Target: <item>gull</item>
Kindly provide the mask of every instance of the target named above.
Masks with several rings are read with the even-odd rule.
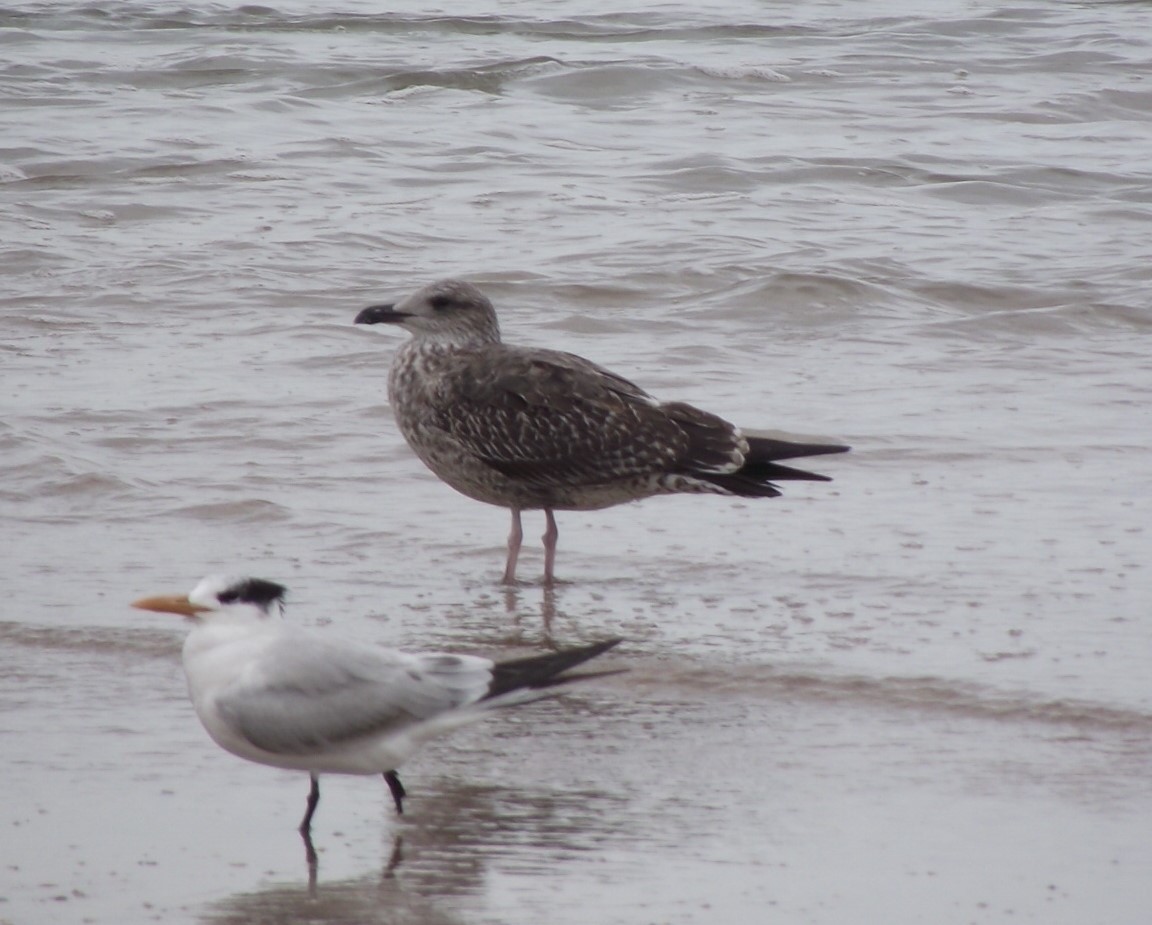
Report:
[[[574,681],[616,672],[566,674],[568,670],[616,646],[620,638],[500,663],[481,657],[438,652],[412,653],[338,640],[325,633],[308,632],[282,620],[287,588],[273,581],[248,577],[208,576],[187,595],[149,597],[135,601],[132,607],[190,617],[194,624],[183,645],[183,665],[193,706],[208,735],[224,750],[259,764],[308,772],[311,782],[305,813],[299,828],[314,861],[309,836],[311,821],[319,801],[319,774],[383,774],[398,814],[407,795],[396,769],[425,742],[485,716],[492,710],[547,696],[551,689]]]
[[[741,429],[713,414],[681,402],[661,402],[628,380],[572,353],[503,344],[493,304],[477,287],[451,279],[432,283],[394,304],[369,306],[356,315],[355,324],[398,324],[413,336],[397,352],[389,374],[388,395],[399,429],[418,457],[444,482],[470,498],[511,509],[512,523],[503,583],[513,584],[523,536],[520,511],[543,509],[546,518],[544,584],[553,585],[557,536],[555,510],[596,510],[662,493],[706,493],[747,498],[777,497],[782,493],[773,482],[793,480],[830,481],[829,477],[778,464],[782,460],[848,451],[843,445],[793,442]]]

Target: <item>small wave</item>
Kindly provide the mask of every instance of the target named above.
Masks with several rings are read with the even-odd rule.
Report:
[[[901,710],[953,714],[977,719],[1152,732],[1152,714],[1135,709],[1084,700],[1047,698],[1026,692],[1000,690],[974,683],[935,677],[877,677],[842,675],[762,664],[713,666],[662,663],[656,668],[636,666],[620,683],[647,690],[674,688],[694,695],[738,695],[832,703],[854,704]]]
[[[30,625],[25,623],[0,621],[0,645],[59,652],[83,652],[96,654],[123,655],[130,654],[149,658],[168,659],[179,655],[183,637],[177,632],[151,628],[63,627]],[[174,622],[174,626],[179,629],[179,622]],[[130,604],[125,600],[125,610]]]
[[[776,69],[764,66],[723,67],[719,66],[701,66],[697,70],[705,76],[728,80],[755,80],[780,83],[787,83],[792,81],[791,77]]]
[[[563,67],[563,63],[554,58],[542,56],[475,67],[435,70],[430,69],[397,72],[386,76],[384,82],[389,90],[404,91],[417,87],[432,87],[482,92],[496,95],[502,92],[505,85],[509,82],[538,74],[551,72]]]
[[[199,504],[180,507],[169,512],[173,515],[206,522],[223,522],[233,525],[243,523],[273,523],[288,520],[290,516],[287,510],[282,506],[273,502],[260,499],[252,499],[242,501]]]

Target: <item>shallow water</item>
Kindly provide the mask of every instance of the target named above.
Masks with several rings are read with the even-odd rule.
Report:
[[[1144,4],[726,4],[605,14],[595,3],[472,4],[463,12],[296,0],[272,5],[19,3],[0,10],[0,231],[4,561],[0,643],[0,760],[8,796],[0,815],[0,922],[858,923],[1145,922],[1152,794],[1150,451],[1152,438],[1148,238],[1152,220],[1152,16]],[[772,503],[676,496],[597,513],[560,515],[559,588],[545,592],[537,544],[524,552],[521,588],[499,587],[508,514],[457,496],[422,469],[395,432],[383,393],[397,334],[352,326],[356,310],[449,274],[474,280],[496,300],[507,339],[588,355],[666,398],[692,401],[743,424],[851,442],[854,453],[817,461],[833,484],[795,484]],[[404,769],[411,811],[397,821],[380,780],[329,777],[315,827],[320,873],[311,891],[297,833],[306,781],[219,753],[194,721],[179,668],[180,627],[126,607],[141,594],[188,590],[205,572],[238,570],[286,582],[292,619],[366,641],[504,655],[619,633],[628,639],[609,662],[630,670],[438,742]]]

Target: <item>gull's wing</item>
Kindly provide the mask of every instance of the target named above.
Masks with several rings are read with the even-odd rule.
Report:
[[[442,372],[435,391],[437,409],[430,422],[452,436],[469,454],[505,474],[538,485],[603,482],[668,472],[715,467],[723,471],[740,466],[732,451],[739,438],[731,424],[682,403],[662,405],[635,384],[580,357],[559,351],[527,349],[495,344],[458,354],[450,369]]]
[[[301,632],[291,632],[277,638],[245,672],[214,699],[217,712],[234,730],[257,748],[280,754],[306,754],[363,737],[389,733],[483,698],[492,678],[492,661],[476,657],[444,654],[414,655],[392,650],[352,645]]]

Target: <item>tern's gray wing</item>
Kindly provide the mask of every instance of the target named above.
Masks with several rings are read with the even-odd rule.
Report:
[[[216,708],[233,729],[258,748],[278,754],[307,754],[366,736],[385,734],[483,698],[490,682],[492,662],[481,658],[445,654],[413,655],[391,650],[354,646],[303,633],[290,633],[278,638],[244,674],[216,698]]]
[[[633,383],[580,357],[562,352],[519,348],[496,344],[459,354],[450,369],[443,371],[438,385],[432,423],[447,432],[475,458],[509,476],[537,485],[601,484],[622,479],[701,467],[725,470],[733,466],[734,429],[721,419],[683,404],[662,405]]]

